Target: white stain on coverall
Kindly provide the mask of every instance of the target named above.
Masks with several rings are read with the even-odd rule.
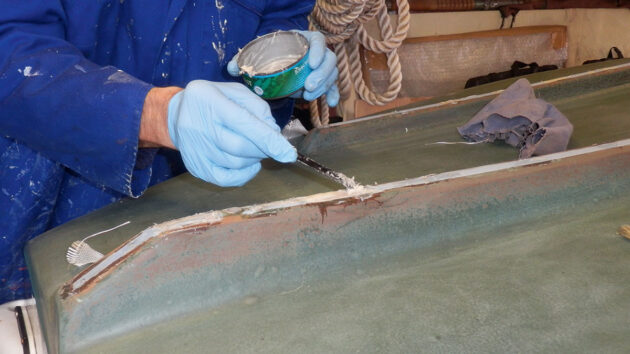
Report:
[[[225,57],[225,53],[226,45],[227,44],[219,42],[217,43],[213,42],[212,45],[214,50],[216,51],[218,59],[219,62],[222,63]]]
[[[39,76],[42,74],[38,71],[33,71],[31,66],[25,66],[24,69],[18,69],[18,72],[22,73],[25,77],[28,77]]]
[[[212,42],[212,46],[216,53],[217,53],[217,57],[220,64],[224,63],[226,48],[226,43],[220,41],[222,38],[219,38],[218,31],[215,31],[214,37],[218,41]],[[215,0],[215,5],[218,11],[217,12],[219,16],[218,21],[219,29],[222,36],[224,39],[227,29],[227,19],[221,20],[220,12],[224,8],[224,4],[219,0]],[[213,17],[211,20],[212,26],[216,28],[216,25]]]

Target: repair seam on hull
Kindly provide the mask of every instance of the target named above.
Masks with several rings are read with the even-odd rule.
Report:
[[[406,115],[423,111],[428,111],[444,107],[450,105],[455,105],[466,102],[494,96],[501,94],[506,89],[502,89],[482,94],[472,95],[460,98],[448,100],[426,105],[419,106],[401,110],[395,110],[382,113],[378,113],[373,115],[348,121],[331,124],[329,127],[336,127],[353,124],[385,117],[393,114]],[[535,88],[542,86],[552,85],[553,84],[582,77],[609,72],[619,71],[630,67],[630,63],[626,63],[615,66],[597,69],[580,73],[543,81],[532,83],[531,86]]]
[[[133,253],[149,240],[174,231],[211,226],[223,220],[224,214],[219,211],[213,211],[206,213],[198,214],[170,221],[152,226],[118,247],[101,260],[77,274],[74,279],[85,279],[86,276],[92,279],[96,279],[106,273]],[[88,285],[89,281],[85,281],[78,283],[74,281],[65,285],[60,290],[60,294],[63,299]]]
[[[377,185],[369,185],[354,189],[322,193],[261,204],[241,207],[237,207],[197,214],[155,225],[143,231],[108,254],[100,261],[89,267],[77,275],[61,289],[62,297],[65,298],[82,290],[101,279],[117,265],[130,256],[141,246],[152,239],[174,232],[189,229],[206,228],[227,221],[235,221],[250,217],[256,217],[273,214],[280,210],[293,207],[315,205],[338,205],[368,200],[383,192],[400,188],[427,185],[452,179],[469,177],[521,167],[528,167],[550,163],[556,160],[582,155],[605,150],[630,146],[630,139],[626,139],[615,142],[520,160],[500,163],[425,176],[416,178]]]

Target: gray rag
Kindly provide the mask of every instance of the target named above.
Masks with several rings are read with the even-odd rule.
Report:
[[[528,80],[524,79],[519,79],[477,113],[468,123],[458,128],[459,133],[467,140],[478,142],[482,141],[493,142],[497,139],[503,140],[509,145],[520,148],[519,158],[526,158],[536,155],[543,155],[556,152],[565,151],[573,131],[573,127],[566,117],[552,105],[541,99],[537,99]]]

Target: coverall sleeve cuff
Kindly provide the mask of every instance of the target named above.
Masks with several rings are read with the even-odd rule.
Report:
[[[145,98],[149,91],[153,86],[121,71],[117,71],[108,76],[107,86],[115,86],[107,89],[104,100],[108,102],[101,107],[105,108],[100,114],[109,124],[104,125],[101,135],[102,139],[98,145],[104,150],[104,155],[100,159],[103,165],[99,166],[94,165],[86,171],[78,171],[86,178],[131,197],[140,197],[148,187],[151,179],[152,171],[151,165],[157,149],[139,149],[139,135],[141,116]]]
[[[136,159],[132,174],[132,178],[130,186],[130,193],[127,195],[135,198],[141,196],[146,190],[150,184],[153,170],[152,167],[153,161],[158,150],[157,148],[142,148],[137,151]]]

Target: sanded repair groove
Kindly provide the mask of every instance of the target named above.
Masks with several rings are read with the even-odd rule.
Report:
[[[228,220],[232,222],[255,216],[275,213],[280,210],[300,206],[326,204],[343,204],[366,200],[384,192],[402,188],[426,185],[438,182],[481,175],[488,173],[510,170],[516,168],[551,163],[555,161],[602,151],[630,146],[630,138],[616,142],[515,161],[506,162],[443,173],[377,185],[367,185],[352,189],[317,194],[250,206],[229,208],[224,210],[202,213],[170,221],[153,226],[143,231],[111,252],[104,258],[78,274],[74,279],[62,288],[62,297],[66,297],[79,292],[90,284],[100,281],[120,263],[138,250],[149,240],[167,235],[174,232],[192,229],[202,229],[224,222]]]

